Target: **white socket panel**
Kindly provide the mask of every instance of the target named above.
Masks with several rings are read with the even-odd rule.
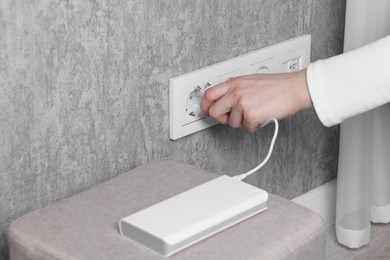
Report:
[[[282,73],[291,72],[303,69],[307,67],[310,61],[311,35],[304,35],[283,42],[260,49],[234,58],[229,60],[206,67],[174,78],[170,79],[169,99],[170,111],[170,139],[175,140],[193,133],[218,124],[217,120],[197,114],[191,116],[186,109],[188,105],[187,101],[191,93],[199,86],[203,88],[209,84],[212,86],[223,82],[233,77],[244,75],[259,73]]]

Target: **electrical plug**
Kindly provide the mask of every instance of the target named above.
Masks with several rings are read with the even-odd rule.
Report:
[[[205,117],[200,108],[200,103],[204,94],[208,87],[212,86],[211,85],[208,81],[203,87],[199,86],[199,85],[195,87],[193,91],[191,92],[187,98],[185,107],[186,109],[186,113],[191,116],[196,117],[202,118]]]

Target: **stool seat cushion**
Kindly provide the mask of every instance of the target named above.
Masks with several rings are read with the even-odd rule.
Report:
[[[158,161],[141,166],[81,193],[42,209],[28,214],[14,221],[9,227],[9,243],[11,259],[159,259],[165,259],[161,255],[120,235],[118,228],[118,223],[120,219],[138,211],[210,180],[218,176],[181,163],[169,161]],[[314,213],[294,203],[270,194],[267,210],[204,240],[170,257],[172,259],[323,259],[325,251],[325,228],[323,220]]]

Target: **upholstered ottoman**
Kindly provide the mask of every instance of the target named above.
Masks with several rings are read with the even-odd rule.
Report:
[[[160,161],[141,166],[95,187],[45,208],[26,215],[13,222],[9,229],[9,243],[11,259],[164,259],[159,254],[120,235],[118,228],[118,221],[124,217],[172,196],[217,177],[211,173],[202,171],[184,164],[168,161]],[[172,259],[323,259],[325,250],[325,231],[324,224],[321,218],[310,211],[289,201],[270,194],[268,205],[268,210],[223,231],[184,250],[170,257]]]

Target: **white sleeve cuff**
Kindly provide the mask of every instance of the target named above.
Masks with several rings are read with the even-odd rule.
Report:
[[[390,102],[390,74],[387,63],[390,61],[390,35],[380,40],[350,52],[327,59],[318,61],[309,65],[307,72],[307,81],[310,94],[317,114],[322,123],[326,126],[332,126],[340,123],[348,118],[384,104]]]

